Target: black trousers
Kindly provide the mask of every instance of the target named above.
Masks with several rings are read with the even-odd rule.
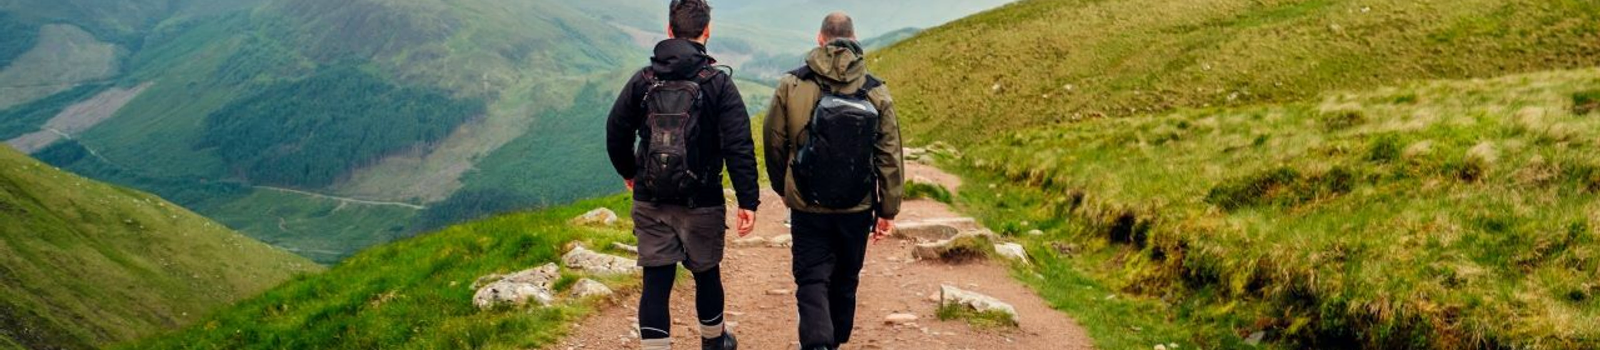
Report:
[[[871,211],[852,214],[813,214],[793,212],[792,224],[793,246],[793,272],[797,286],[796,296],[799,313],[799,336],[802,347],[832,347],[849,342],[853,328],[857,304],[856,296],[869,238],[875,219]]]

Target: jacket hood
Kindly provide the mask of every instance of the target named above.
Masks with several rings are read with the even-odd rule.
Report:
[[[819,81],[827,84],[836,91],[843,93],[852,93],[865,83],[866,70],[863,50],[857,41],[846,39],[837,39],[824,46],[813,49],[809,54],[806,60],[807,66],[819,77]]]
[[[706,47],[702,44],[693,41],[681,39],[668,39],[657,44],[654,50],[654,55],[651,59],[652,64],[651,68],[660,78],[669,80],[686,79],[693,77],[702,67],[716,63],[714,59],[706,54]]]

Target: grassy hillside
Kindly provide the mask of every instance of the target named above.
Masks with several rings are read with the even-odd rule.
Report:
[[[1600,64],[1600,28],[1590,25],[1600,19],[1600,3],[1577,0],[1352,1],[1346,0],[1127,0],[1107,1],[1033,0],[1016,3],[939,28],[880,53],[874,67],[895,89],[898,104],[919,137],[963,142],[983,140],[1019,129],[1107,116],[1116,117],[1158,113],[1180,107],[1233,106],[1300,100],[1331,90],[1387,85],[1419,79],[1492,77],[1512,73]]]
[[[566,303],[547,308],[480,310],[472,305],[473,283],[479,277],[496,273],[508,273],[555,261],[566,243],[580,239],[593,247],[604,247],[630,236],[626,227],[607,229],[568,226],[568,220],[600,205],[626,214],[627,201],[620,195],[542,211],[513,214],[447,228],[441,231],[373,248],[349,259],[324,273],[302,277],[217,313],[203,323],[178,332],[127,344],[128,349],[284,349],[288,348],[343,349],[533,349],[557,339],[571,322],[589,310],[583,303]]]
[[[0,222],[0,291],[0,348],[85,349],[147,335],[169,328],[190,324],[216,308],[262,291],[296,274],[320,269],[309,261],[245,237],[155,196],[104,184],[60,171],[4,147],[0,147]]]
[[[1600,70],[1579,70],[1520,75],[1490,80],[1426,82],[1368,91],[1326,94],[1321,101],[1229,109],[1185,110],[1153,117],[1097,120],[1003,137],[969,152],[962,162],[976,178],[1003,186],[964,195],[976,209],[1013,233],[1039,227],[1048,233],[1031,244],[1046,271],[1083,270],[1121,291],[1174,302],[1172,311],[1191,321],[1224,327],[1239,334],[1188,334],[1203,344],[1227,343],[1257,330],[1292,347],[1381,348],[1513,348],[1586,349],[1600,342],[1600,283],[1600,195],[1600,160],[1593,151],[1600,122],[1593,110]],[[1060,277],[1033,281],[1046,292],[1074,288]],[[1057,252],[1067,244],[1081,245],[1077,256]]]
[[[945,160],[976,185],[959,194],[967,208],[1014,235],[1041,228],[1045,236],[1027,239],[1040,264],[1022,277],[1056,305],[1086,323],[1103,348],[1135,348],[1179,339],[1209,348],[1240,348],[1253,334],[1284,348],[1517,348],[1584,349],[1600,342],[1600,308],[1594,302],[1597,259],[1593,146],[1596,70],[1561,70],[1600,63],[1595,3],[1574,1],[1361,2],[1343,1],[1035,1],[1021,2],[928,31],[879,53],[873,67],[893,86],[908,134],[917,145],[941,139],[967,147],[966,155]]]

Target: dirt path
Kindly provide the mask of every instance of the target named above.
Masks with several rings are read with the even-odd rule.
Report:
[[[887,240],[871,247],[863,276],[854,342],[843,349],[1092,349],[1092,343],[1086,332],[1067,316],[1050,308],[1046,302],[1010,277],[1011,269],[997,262],[980,262],[954,266],[936,262],[912,262],[910,241]],[[744,350],[798,349],[794,295],[770,292],[794,290],[787,248],[735,248],[731,247],[723,267],[728,299],[728,319]],[[993,296],[1016,306],[1022,325],[1015,330],[977,329],[961,321],[939,321],[935,313],[937,303],[929,297],[937,295],[940,284],[948,284]],[[635,329],[637,295],[622,295],[617,302],[578,324],[569,338],[546,349],[637,349]],[[681,281],[673,294],[674,345],[677,350],[700,347],[693,316],[692,281]],[[764,206],[755,235],[769,238],[789,233],[781,223],[785,211],[775,194],[764,190]],[[938,202],[919,200],[905,203],[900,222],[959,217],[947,206]],[[911,165],[908,178],[928,179],[952,187],[959,186],[959,179],[927,166]],[[910,313],[921,317],[915,324],[900,326],[884,324],[884,318],[893,313]]]

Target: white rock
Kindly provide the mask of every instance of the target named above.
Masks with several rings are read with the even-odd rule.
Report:
[[[572,295],[578,298],[599,297],[605,297],[614,294],[613,290],[602,283],[591,279],[582,279],[572,286]]]
[[[1033,236],[1043,236],[1044,234],[1045,233],[1041,230],[1035,229],[1027,232],[1028,235]]]
[[[1025,250],[1022,245],[1014,243],[1002,243],[994,245],[995,252],[1002,257],[1027,263],[1029,261]]]
[[[618,221],[618,217],[616,213],[609,209],[605,208],[597,208],[586,213],[571,220],[571,224],[582,226],[614,226]]]
[[[543,306],[547,306],[554,302],[554,294],[551,288],[554,281],[559,278],[559,267],[552,263],[537,268],[519,272],[506,276],[487,276],[479,280],[495,280],[478,289],[474,296],[474,303],[478,308],[487,309],[502,305],[524,305],[531,300]]]
[[[569,268],[597,274],[627,274],[637,272],[641,270],[636,264],[636,260],[617,256],[598,253],[588,249],[579,244],[561,258],[564,263]]]
[[[630,245],[619,242],[615,242],[611,245],[616,249],[629,252],[634,254],[638,254],[638,247]]]
[[[959,256],[954,253],[964,253],[956,248],[967,247],[983,247],[982,241],[974,242],[970,241],[988,238],[993,239],[993,234],[986,232],[970,232],[957,235],[953,238],[929,243],[920,243],[914,246],[912,252],[913,258],[921,260],[941,260],[964,259],[969,257]],[[967,253],[983,253],[981,252],[963,252]]]
[[[951,305],[964,307],[981,312],[997,312],[1008,316],[1013,323],[1019,323],[1018,315],[1015,307],[993,297],[974,292],[968,291],[949,285],[942,285],[940,291],[941,305]]]
[[[894,313],[896,314],[891,314],[885,317],[885,323],[895,325],[903,325],[916,322],[920,319],[918,315],[905,313]]]
[[[774,289],[766,292],[766,294],[776,296],[787,295],[792,294],[792,291],[785,289]]]
[[[774,248],[787,248],[793,246],[793,238],[791,234],[787,234],[774,237],[767,242],[767,246]]]

